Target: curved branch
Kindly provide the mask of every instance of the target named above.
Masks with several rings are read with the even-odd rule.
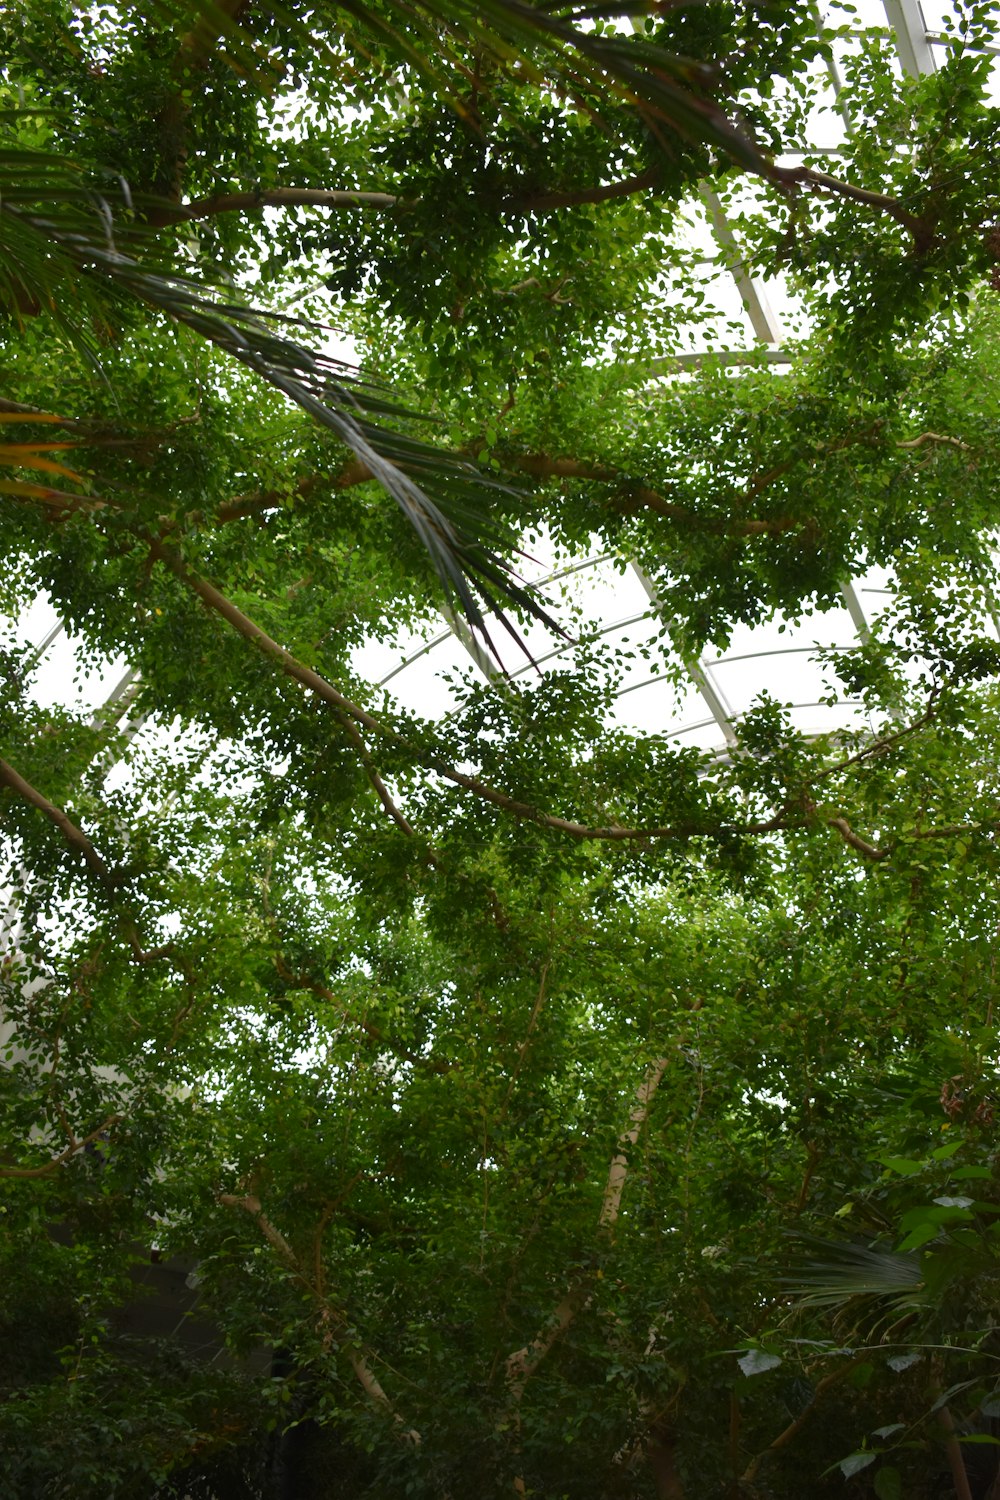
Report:
[[[0,782],[40,812],[57,828],[71,848],[80,855],[108,897],[110,905],[121,925],[122,934],[130,947],[135,963],[147,964],[175,954],[175,944],[171,942],[149,950],[143,949],[139,923],[121,894],[122,874],[110,868],[84,833],[72,822],[64,811],[48,799],[25,779],[7,762],[0,758]]]
[[[417,1447],[422,1439],[416,1430],[407,1428],[378,1379],[365,1354],[353,1341],[348,1320],[342,1311],[332,1305],[319,1288],[303,1270],[292,1246],[265,1214],[260,1199],[251,1193],[244,1195],[220,1192],[216,1196],[221,1205],[241,1210],[253,1219],[267,1242],[319,1306],[319,1318],[330,1339],[338,1338],[358,1381],[370,1401],[387,1414],[400,1430],[399,1438]]]
[[[845,1378],[869,1358],[866,1351],[848,1362],[848,1363],[824,1377],[815,1386],[811,1400],[801,1413],[782,1430],[768,1446],[753,1458],[741,1476],[741,1483],[748,1486],[752,1484],[762,1463],[767,1457],[788,1445],[801,1431],[816,1408],[824,1392]]]
[[[902,225],[911,235],[917,248],[925,249],[930,237],[930,231],[926,221],[908,212],[898,200],[888,195],[857,186],[810,167],[782,168],[771,164],[761,175],[781,186],[792,187],[804,185],[813,187],[821,192],[844,198],[888,215]]]
[[[836,830],[848,845],[868,859],[874,862],[881,861],[888,857],[890,851],[885,849],[879,849],[867,842],[854,831],[844,817],[836,817],[827,819],[828,826]]]

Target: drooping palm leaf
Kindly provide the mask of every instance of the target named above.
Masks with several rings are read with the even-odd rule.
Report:
[[[246,306],[215,300],[191,277],[117,248],[116,222],[132,204],[125,190],[101,195],[82,187],[73,165],[40,153],[0,145],[0,299],[12,312],[45,310],[69,325],[88,355],[87,318],[107,318],[116,298],[141,303],[187,327],[268,382],[344,443],[397,503],[424,546],[445,589],[473,629],[489,639],[483,607],[510,628],[503,609],[511,604],[558,630],[538,600],[521,588],[500,551],[515,550],[517,540],[489,513],[502,486],[487,470],[387,425],[385,417],[418,417],[394,398],[286,333],[279,321]],[[29,468],[31,443],[7,462]],[[17,193],[7,195],[5,182],[18,176]],[[129,227],[130,244],[144,239]],[[151,256],[156,252],[147,236],[146,245]]]

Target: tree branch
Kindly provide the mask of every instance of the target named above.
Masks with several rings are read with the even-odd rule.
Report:
[[[101,1124],[83,1138],[77,1139],[71,1129],[68,1133],[70,1138],[69,1144],[60,1154],[40,1166],[29,1168],[0,1166],[0,1177],[9,1178],[38,1178],[49,1174],[91,1144],[115,1125],[121,1122],[125,1116],[118,1114],[111,1114]]]
[[[887,858],[891,851],[884,849],[879,849],[867,842],[854,831],[843,817],[834,817],[826,820],[828,826],[836,830],[848,845],[873,862],[877,862]]]
[[[917,449],[928,443],[932,443],[953,446],[963,451],[972,451],[971,446],[962,440],[953,436],[939,434],[928,431],[913,439],[897,442],[896,447],[903,449]]]
[[[897,221],[911,234],[917,248],[924,249],[928,243],[930,231],[924,220],[909,213],[898,200],[888,195],[857,186],[810,167],[782,168],[771,164],[762,174],[779,186],[792,187],[806,185],[814,187],[821,192],[848,199],[885,214]]]
[[[303,206],[325,208],[349,208],[386,210],[410,206],[395,194],[347,190],[330,190],[291,187],[218,194],[181,204],[166,204],[161,213],[170,222],[195,221],[230,212],[256,211],[268,207],[281,208]]]
[[[198,220],[229,212],[255,212],[266,208],[306,207],[387,211],[415,208],[421,199],[405,199],[395,193],[362,189],[329,189],[291,186],[254,189],[211,195],[184,203],[168,198],[155,209],[150,221],[157,224]],[[656,188],[662,179],[662,167],[656,163],[641,172],[614,182],[567,189],[512,191],[495,201],[499,212],[531,215],[626,198]],[[807,186],[826,194],[843,197],[890,216],[906,228],[921,248],[928,242],[930,231],[926,221],[908,212],[896,198],[839,179],[810,167],[784,168],[766,162],[759,175],[784,188]],[[179,120],[170,120],[175,130]]]
[[[761,1464],[767,1457],[788,1445],[803,1428],[827,1389],[841,1381],[868,1358],[867,1353],[863,1353],[823,1378],[815,1386],[810,1402],[798,1416],[784,1428],[770,1444],[753,1458],[743,1473],[741,1483],[748,1486],[753,1483]]]
[[[183,203],[166,203],[158,210],[158,221],[183,222],[204,219],[223,213],[257,211],[266,208],[312,207],[332,209],[405,210],[416,206],[416,200],[403,199],[398,194],[367,190],[279,187],[213,195]],[[658,165],[618,182],[560,191],[511,193],[499,201],[500,211],[524,214],[543,213],[563,208],[599,203],[630,196],[656,186],[662,174]]]
[[[593,204],[630,196],[657,187],[662,177],[662,167],[658,163],[643,172],[613,183],[560,191],[512,193],[500,201],[501,210],[530,214],[550,212],[558,209]]]
[[[541,1332],[527,1344],[507,1357],[505,1367],[510,1398],[516,1405],[520,1402],[526,1384],[558,1340],[590,1300],[595,1273],[592,1269],[581,1269]],[[635,1104],[629,1116],[629,1124],[619,1137],[616,1153],[610,1163],[598,1221],[598,1233],[604,1240],[610,1236],[617,1221],[623,1191],[628,1172],[628,1152],[635,1144],[648,1118],[653,1099],[670,1059],[663,1057],[651,1062],[637,1091]]]
[[[658,1088],[670,1059],[661,1056],[650,1064],[645,1077],[636,1094],[636,1102],[630,1115],[628,1127],[619,1138],[618,1149],[610,1164],[599,1220],[599,1228],[606,1233],[612,1232],[617,1221],[629,1164],[628,1153],[636,1144],[640,1133],[648,1118],[653,1098]]]
[[[120,877],[116,876],[104,861],[87,836],[72,822],[64,811],[51,802],[27,781],[6,761],[0,759],[0,784],[6,785],[20,797],[41,812],[61,833],[66,841],[84,860],[88,867],[109,894],[117,896]]]
[[[364,1352],[353,1342],[348,1321],[343,1312],[333,1306],[302,1268],[292,1246],[264,1213],[260,1199],[252,1194],[243,1195],[219,1192],[217,1198],[221,1205],[241,1210],[253,1218],[267,1242],[319,1305],[321,1322],[327,1325],[333,1336],[339,1339],[359,1383],[372,1404],[384,1411],[401,1430],[399,1435],[402,1440],[418,1447],[421,1441],[420,1434],[404,1424],[370,1365]]]
[[[145,964],[173,955],[176,946],[171,942],[150,950],[143,949],[139,924],[134,914],[123,901],[121,894],[122,873],[111,869],[85,834],[72,822],[64,811],[50,801],[5,761],[0,760],[0,785],[6,785],[18,796],[42,813],[60,832],[71,848],[79,853],[108,897],[136,963]]]
[[[205,73],[217,44],[222,24],[235,24],[249,0],[216,0],[212,7],[204,7],[194,27],[182,37],[171,70],[171,92],[155,120],[159,130],[161,154],[167,178],[161,178],[159,185],[167,190],[168,208],[180,201],[185,166],[189,155],[187,136],[191,113],[192,86],[194,78]],[[160,211],[153,211],[148,221],[155,226],[168,221]]]

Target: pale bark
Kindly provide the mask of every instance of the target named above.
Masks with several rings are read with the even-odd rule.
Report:
[[[577,1272],[568,1289],[539,1333],[528,1343],[508,1356],[505,1367],[509,1403],[513,1409],[515,1430],[519,1427],[521,1403],[526,1385],[555,1345],[592,1299],[596,1277],[596,1270],[584,1268]],[[610,1164],[597,1226],[598,1238],[606,1241],[612,1234],[619,1215],[622,1196],[628,1173],[628,1152],[635,1146],[648,1119],[652,1102],[668,1063],[669,1058],[658,1058],[650,1064],[638,1089],[628,1125],[619,1138],[616,1152]],[[512,1483],[515,1494],[526,1494],[523,1476],[516,1475]],[[662,1495],[679,1496],[680,1491],[660,1489]]]
[[[636,1095],[636,1102],[630,1115],[630,1123],[619,1139],[617,1151],[610,1164],[599,1220],[599,1229],[607,1233],[612,1232],[618,1219],[623,1191],[629,1168],[629,1151],[634,1147],[647,1120],[652,1101],[670,1059],[663,1057],[651,1063]]]
[[[343,1339],[345,1352],[355,1377],[370,1402],[390,1417],[399,1430],[399,1439],[415,1446],[420,1445],[420,1434],[406,1425],[392,1403],[362,1349],[345,1337],[349,1331],[348,1321],[342,1311],[333,1306],[303,1269],[293,1248],[264,1212],[260,1199],[254,1194],[220,1193],[216,1196],[222,1205],[239,1209],[253,1218],[265,1239],[303,1287],[318,1302],[320,1322],[327,1327],[330,1338]]]

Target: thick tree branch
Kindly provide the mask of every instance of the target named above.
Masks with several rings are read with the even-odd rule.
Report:
[[[384,211],[408,206],[396,194],[346,190],[330,190],[290,187],[217,194],[182,204],[170,205],[162,210],[162,215],[171,221],[192,221],[213,217],[221,213],[257,211],[268,207],[281,208],[303,206],[325,208],[364,208]]]
[[[542,1330],[527,1344],[507,1357],[505,1368],[510,1400],[519,1405],[526,1384],[580,1311],[585,1308],[592,1294],[595,1270],[581,1269]],[[605,1240],[612,1234],[619,1215],[621,1200],[628,1173],[628,1153],[635,1145],[648,1119],[651,1105],[669,1061],[665,1056],[651,1062],[638,1089],[628,1125],[619,1138],[616,1152],[610,1163],[598,1221],[598,1234]]]
[[[926,431],[914,439],[897,442],[896,447],[903,449],[917,449],[929,443],[952,446],[963,451],[972,451],[971,446],[962,440],[953,436]]]
[[[874,862],[878,862],[888,857],[889,850],[877,848],[858,836],[843,817],[835,817],[827,819],[828,826],[836,830],[848,845],[868,859]]]
[[[199,220],[230,212],[256,212],[266,208],[310,207],[345,210],[403,211],[418,206],[420,199],[406,199],[395,193],[363,189],[330,189],[288,186],[220,193],[181,203],[176,191],[154,210],[150,221],[156,224]],[[495,203],[500,212],[523,215],[540,214],[630,197],[657,188],[663,174],[659,163],[640,172],[613,182],[566,189],[509,191]],[[845,198],[893,218],[908,230],[919,248],[927,248],[932,232],[926,221],[908,212],[897,198],[855,185],[811,167],[784,168],[766,162],[759,175],[785,189],[807,187],[827,195]],[[183,121],[176,108],[163,114],[162,120],[175,132]]]
[[[266,1240],[278,1254],[281,1259],[295,1272],[296,1276],[303,1279],[295,1254],[290,1244],[265,1215],[259,1198],[252,1194],[242,1195],[224,1193],[218,1193],[218,1201],[225,1206],[238,1208],[252,1217]],[[305,1286],[312,1291],[312,1284],[305,1278]]]
[[[564,208],[593,204],[630,196],[656,187],[662,178],[662,168],[657,164],[642,172],[616,182],[584,188],[538,192],[513,193],[501,200],[502,210],[528,214],[548,212]]]
[[[163,188],[170,204],[179,202],[182,192],[184,173],[189,154],[188,133],[194,79],[204,75],[219,41],[220,29],[218,22],[236,24],[249,0],[216,0],[212,8],[205,7],[194,27],[182,37],[171,70],[170,92],[157,118],[163,174],[157,186]],[[155,210],[149,217],[149,222],[155,226],[170,220]]]
[[[213,195],[181,204],[168,203],[160,209],[158,219],[169,222],[199,220],[230,212],[253,212],[267,208],[311,207],[328,209],[403,210],[416,206],[415,200],[404,199],[399,194],[365,190],[277,187]],[[510,193],[498,202],[501,211],[522,214],[544,213],[563,208],[599,203],[630,196],[654,187],[662,174],[657,165],[641,173],[616,182],[560,191],[531,191]]]
[[[885,214],[897,221],[910,233],[918,250],[926,249],[932,232],[924,220],[908,212],[898,200],[888,195],[857,186],[810,167],[785,168],[771,165],[761,174],[781,187],[809,186],[821,192],[844,198]]]
[[[80,855],[105,892],[120,923],[122,932],[132,952],[135,963],[146,964],[173,955],[176,946],[171,942],[151,950],[143,949],[139,925],[135,916],[121,897],[122,874],[110,868],[84,833],[72,822],[64,811],[49,800],[5,761],[0,760],[0,782],[40,812],[57,828],[71,849]]]
[[[592,1295],[593,1273],[582,1272],[554,1310],[543,1329],[529,1343],[508,1356],[505,1366],[510,1400],[515,1406],[520,1403],[526,1385],[559,1339],[589,1302]]]
[[[669,1061],[665,1056],[650,1063],[645,1077],[636,1094],[636,1101],[629,1118],[629,1125],[619,1138],[618,1149],[610,1164],[599,1220],[599,1228],[606,1233],[613,1231],[618,1218],[622,1195],[629,1168],[629,1152],[635,1145],[642,1129],[647,1122],[653,1098],[658,1088]]]

